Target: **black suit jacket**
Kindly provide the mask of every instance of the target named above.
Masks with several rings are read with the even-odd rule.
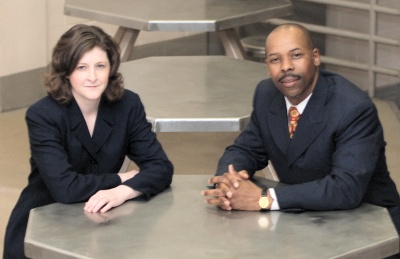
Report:
[[[347,209],[357,207],[362,201],[387,207],[399,205],[399,197],[394,183],[390,177],[386,164],[385,151],[385,144],[382,129],[375,106],[367,95],[354,85],[339,75],[324,71],[320,71],[317,83],[312,95],[299,121],[294,137],[290,139],[288,131],[288,118],[284,96],[279,92],[270,79],[260,82],[256,89],[253,102],[253,110],[249,124],[232,146],[228,147],[219,162],[217,174],[226,173],[228,164],[234,164],[236,170],[248,170],[251,174],[265,167],[270,159],[281,181],[290,185],[275,188],[278,201],[281,209],[291,209],[295,208],[315,210]]]
[[[27,187],[23,190],[10,218],[6,233],[4,253],[6,258],[23,253],[23,239],[30,209],[56,202],[67,203],[72,203],[85,201],[98,191],[115,187],[121,184],[120,178],[117,174],[122,165],[126,155],[138,165],[140,172],[133,178],[123,184],[143,193],[142,198],[147,199],[168,187],[172,181],[173,167],[151,129],[151,124],[147,122],[144,108],[137,94],[125,90],[122,100],[115,102],[101,101],[93,134],[91,138],[83,116],[77,104],[74,100],[68,105],[62,105],[47,96],[31,106],[26,114],[31,151],[31,172],[29,176]]]

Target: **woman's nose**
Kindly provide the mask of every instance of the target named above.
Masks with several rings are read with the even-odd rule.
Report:
[[[90,81],[95,81],[97,78],[97,74],[95,70],[96,69],[90,69],[89,73],[88,78]]]

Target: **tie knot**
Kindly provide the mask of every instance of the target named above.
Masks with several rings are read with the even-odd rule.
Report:
[[[300,114],[296,107],[292,106],[289,109],[289,134],[290,138],[293,138],[294,133],[297,127],[297,121],[299,120],[300,116]]]
[[[294,119],[297,120],[300,116],[300,114],[296,107],[292,106],[291,106],[289,110],[289,114],[290,120]]]

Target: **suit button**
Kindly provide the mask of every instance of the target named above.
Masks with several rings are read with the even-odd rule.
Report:
[[[98,162],[94,159],[92,159],[90,160],[91,164],[96,164]]]

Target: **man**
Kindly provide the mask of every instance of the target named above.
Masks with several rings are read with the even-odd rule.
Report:
[[[232,145],[226,149],[218,164],[217,174],[208,181],[215,185],[215,189],[201,191],[206,202],[226,210],[335,210],[355,208],[364,202],[387,207],[398,232],[400,227],[399,195],[387,169],[383,133],[376,109],[369,97],[357,87],[339,75],[319,70],[320,60],[318,49],[314,48],[309,32],[302,26],[295,24],[284,24],[274,29],[266,39],[266,64],[271,78],[260,82],[255,91],[253,103],[253,110],[249,124]],[[255,172],[264,168],[270,160],[274,166],[281,182],[288,184],[264,191],[250,180]],[[292,106],[297,109],[292,111]]]

